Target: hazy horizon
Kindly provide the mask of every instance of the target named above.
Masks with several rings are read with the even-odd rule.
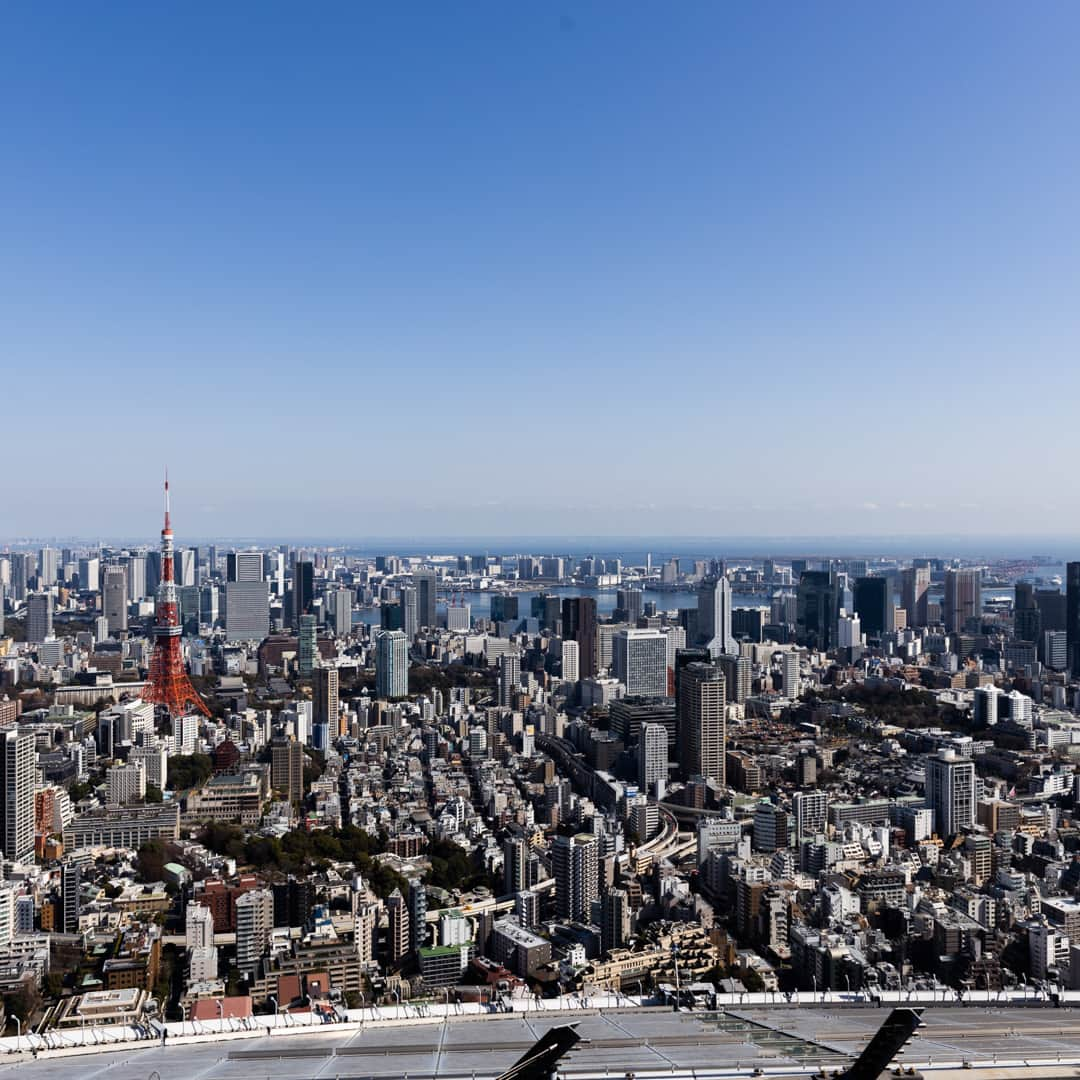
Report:
[[[506,536],[431,535],[357,536],[278,535],[274,536],[234,535],[185,536],[178,530],[176,540],[179,547],[212,544],[223,547],[264,546],[281,545],[343,548],[361,554],[481,554],[504,555],[553,553],[571,555],[632,553],[687,557],[694,555],[739,557],[846,556],[909,556],[1025,559],[1045,556],[1062,562],[1080,557],[1080,537],[988,536],[977,538],[940,535],[904,536],[746,536],[572,535],[562,534]],[[0,538],[0,548],[52,544],[156,547],[159,538],[156,534],[101,537],[51,535]]]

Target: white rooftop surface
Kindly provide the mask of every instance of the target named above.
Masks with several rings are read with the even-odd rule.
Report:
[[[769,1076],[806,1076],[823,1065],[838,1070],[860,1051],[888,1014],[888,1008],[782,1006],[724,1013],[690,1013],[638,1007],[561,1014],[527,1013],[323,1026],[268,1036],[262,1030],[187,1039],[147,1040],[120,1051],[44,1053],[32,1060],[26,1052],[0,1057],[0,1080],[19,1074],[20,1080],[144,1080],[156,1072],[162,1080],[348,1080],[394,1077],[485,1080],[505,1070],[551,1026],[576,1021],[585,1043],[561,1062],[560,1073],[569,1078],[619,1078],[632,1071],[639,1078],[678,1075],[704,1077],[747,1075],[756,1067]],[[996,1008],[981,1006],[927,1008],[924,1029],[902,1059],[938,1080],[955,1075],[966,1060],[975,1066],[965,1077],[1077,1075],[1080,1070],[1080,1011],[1065,1007]]]

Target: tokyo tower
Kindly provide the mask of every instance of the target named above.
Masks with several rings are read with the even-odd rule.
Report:
[[[185,669],[181,652],[181,627],[179,615],[178,593],[174,575],[173,536],[170,519],[169,485],[166,473],[165,492],[164,526],[161,533],[161,556],[160,579],[156,600],[154,638],[148,678],[142,692],[142,698],[166,710],[173,720],[189,711],[197,711],[206,716],[210,715],[209,710],[192,685]]]

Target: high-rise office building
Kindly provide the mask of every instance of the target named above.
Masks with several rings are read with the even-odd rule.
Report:
[[[812,648],[826,650],[831,647],[839,608],[836,587],[829,572],[807,570],[800,574],[797,595],[796,633],[798,642]]]
[[[399,588],[401,621],[401,628],[410,643],[415,638],[419,628],[417,602],[417,589],[409,584]]]
[[[613,674],[625,687],[627,696],[662,697],[667,693],[668,682],[667,667],[667,638],[657,629],[627,629],[616,634],[613,640]]]
[[[265,580],[263,551],[241,551],[227,553],[227,563],[226,578],[227,582],[261,582]]]
[[[568,682],[577,682],[580,677],[580,666],[579,647],[577,641],[563,640],[561,644],[561,677]]]
[[[512,836],[503,841],[503,868],[504,894],[515,894],[528,888],[528,877],[527,873],[529,848],[525,840],[519,836]]]
[[[750,657],[725,653],[718,656],[715,661],[724,675],[726,687],[728,704],[744,705],[750,694],[752,682],[752,665]]]
[[[1068,648],[1067,632],[1062,631],[1047,630],[1042,636],[1042,652],[1043,662],[1054,671],[1064,671],[1069,667],[1070,663]]]
[[[314,596],[314,564],[306,560],[298,560],[293,566],[292,613],[292,623],[293,627],[299,627],[301,617],[311,613]]]
[[[126,565],[128,577],[128,595],[133,600],[139,600],[148,595],[147,588],[147,562],[145,553],[129,555]]]
[[[179,588],[197,586],[198,582],[197,566],[197,550],[193,548],[179,548],[174,553],[174,577],[175,583]]]
[[[339,695],[339,673],[335,666],[321,666],[315,670],[313,688],[313,725],[326,724],[332,740],[338,735]]]
[[[856,577],[853,588],[853,607],[859,617],[862,631],[872,637],[877,638],[893,628],[893,601],[888,579],[884,577],[868,577]]]
[[[354,595],[352,590],[347,588],[337,588],[330,593],[331,619],[331,627],[335,637],[346,637],[352,632],[352,616]]]
[[[708,649],[714,657],[722,653],[738,653],[738,646],[732,634],[732,604],[730,584],[724,575],[706,578],[698,588],[697,625],[699,643]]]
[[[795,649],[790,649],[782,653],[781,660],[782,692],[787,699],[794,700],[801,695],[801,659],[799,651]]]
[[[224,598],[226,635],[229,641],[260,641],[269,634],[269,590],[264,574],[264,560],[262,551],[228,552],[226,559],[226,581]]]
[[[562,600],[562,639],[576,641],[578,645],[579,663],[579,678],[584,679],[597,674],[597,610],[595,597],[569,597]]]
[[[638,746],[639,787],[643,791],[662,799],[668,778],[668,728],[662,724],[654,723],[646,723],[642,726]]]
[[[126,631],[128,627],[128,581],[126,567],[120,563],[105,566],[102,583],[102,595],[103,613],[106,618],[110,635],[114,635]]]
[[[397,630],[380,632],[376,637],[376,691],[379,697],[393,699],[406,697],[408,693],[409,643],[404,632]]]
[[[413,586],[416,591],[416,604],[418,628],[423,629],[436,627],[438,575],[435,571],[427,570],[419,570],[412,573]]]
[[[976,776],[975,765],[972,760],[958,757],[953,750],[945,750],[927,757],[925,767],[925,789],[927,805],[934,810],[936,832],[941,837],[954,835],[974,825],[976,808]]]
[[[928,593],[930,581],[930,569],[926,566],[912,566],[901,571],[901,602],[906,614],[907,626],[913,628],[927,626]]]
[[[100,559],[93,557],[88,557],[79,559],[78,570],[80,592],[97,592],[100,587]]]
[[[945,574],[943,605],[943,617],[946,630],[950,632],[959,632],[964,630],[969,620],[981,618],[982,610],[981,585],[981,570],[977,569],[946,569]]]
[[[497,664],[498,673],[497,678],[498,700],[500,706],[505,708],[513,706],[514,695],[520,685],[520,657],[515,650],[498,657]]]
[[[756,806],[753,818],[752,840],[754,851],[767,853],[789,848],[789,822],[787,813],[775,804],[764,800]]]
[[[39,553],[39,567],[38,571],[39,589],[46,589],[56,584],[60,568],[59,553],[56,549],[49,547],[42,547]]]
[[[1041,614],[1037,602],[1033,585],[1027,582],[1017,582],[1014,587],[1014,637],[1020,641],[1040,642],[1043,634]]]
[[[304,755],[303,746],[293,738],[283,737],[275,737],[271,744],[271,783],[274,789],[280,791],[288,802],[300,802],[304,796],[303,770],[304,764]]]
[[[24,552],[13,552],[10,556],[10,583],[9,594],[14,604],[18,605],[26,601],[31,574],[30,555]]]
[[[34,855],[34,790],[36,755],[34,734],[21,732],[16,728],[0,729],[0,835],[4,858],[13,861],[32,859]]]
[[[311,614],[301,614],[299,620],[297,662],[297,670],[300,678],[310,678],[314,670],[317,648],[317,632],[316,617]]]
[[[228,581],[225,586],[225,616],[226,636],[229,641],[262,641],[269,633],[269,595],[267,582],[261,578],[257,580],[244,579]]]
[[[489,616],[493,622],[507,622],[515,625],[520,619],[519,612],[519,598],[515,594],[493,593],[490,598]]]
[[[691,662],[679,668],[677,674],[677,707],[680,762],[686,777],[699,776],[714,779],[722,785],[726,782],[725,765],[726,739],[726,688],[723,674],[714,663]]]
[[[643,613],[644,594],[643,590],[636,588],[628,588],[617,590],[616,611],[620,614],[616,614],[616,621],[624,621],[634,626]]]
[[[27,596],[26,637],[27,642],[37,644],[42,643],[53,636],[53,597],[51,593],[34,593]]]
[[[1066,568],[1066,626],[1068,663],[1074,674],[1080,673],[1080,561],[1068,562]]]
[[[555,885],[555,907],[558,918],[577,922],[590,923],[592,919],[592,905],[599,897],[599,846],[597,837],[591,834],[580,833],[573,836],[557,836],[551,846],[551,861]]]

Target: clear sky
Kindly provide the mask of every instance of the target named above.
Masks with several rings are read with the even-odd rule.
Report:
[[[66,3],[0,7],[0,410],[5,458],[0,474],[0,535],[154,535],[163,465],[173,475],[178,535],[405,535],[1080,534],[1080,62],[1080,4],[598,3]]]

